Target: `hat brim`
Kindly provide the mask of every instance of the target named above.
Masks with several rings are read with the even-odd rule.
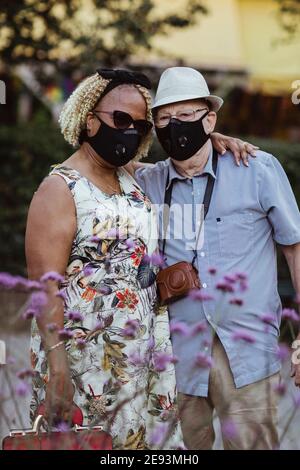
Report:
[[[224,102],[223,99],[215,95],[201,96],[198,95],[200,94],[189,94],[185,95],[181,94],[182,95],[174,95],[169,97],[163,98],[159,100],[154,102],[152,109],[153,109],[169,104],[195,99],[204,99],[208,101],[211,105],[211,111],[217,112],[220,109]]]

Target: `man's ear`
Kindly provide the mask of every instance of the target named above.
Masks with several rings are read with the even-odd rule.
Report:
[[[212,111],[211,110],[204,120],[203,123],[204,128],[207,134],[211,133],[214,131],[216,124],[217,120],[217,116],[216,112]]]

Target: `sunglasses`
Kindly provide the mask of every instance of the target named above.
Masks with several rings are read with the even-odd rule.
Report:
[[[137,131],[140,136],[146,136],[153,126],[152,122],[145,120],[134,120],[131,115],[125,112],[116,110],[112,112],[99,110],[93,112],[94,114],[98,113],[102,113],[109,114],[113,119],[114,124],[117,129],[121,129],[123,130],[128,129],[132,125]]]

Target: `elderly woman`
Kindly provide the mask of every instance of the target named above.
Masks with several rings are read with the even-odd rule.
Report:
[[[176,420],[175,379],[167,313],[156,310],[155,255],[157,247],[156,222],[149,200],[124,166],[132,160],[146,156],[151,138],[151,100],[149,92],[150,85],[145,75],[123,71],[99,70],[80,84],[67,101],[60,117],[61,130],[67,142],[78,148],[72,156],[53,169],[37,190],[30,206],[26,236],[26,252],[29,276],[35,280],[48,272],[47,282],[48,300],[42,315],[33,322],[32,335],[32,365],[37,373],[33,381],[32,418],[36,414],[40,404],[45,401],[45,415],[49,418],[55,415],[71,421],[73,403],[80,407],[86,424],[101,424],[112,433],[115,448],[132,449],[143,449],[158,445],[157,423],[170,423],[172,429],[165,431],[164,446],[168,448],[181,444],[181,432]]]

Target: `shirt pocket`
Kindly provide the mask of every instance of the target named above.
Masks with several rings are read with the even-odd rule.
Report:
[[[217,218],[217,223],[221,255],[226,258],[239,257],[243,256],[250,252],[253,248],[253,232],[254,228],[253,219],[253,214],[248,211],[243,211],[239,212],[234,212],[233,214]]]

